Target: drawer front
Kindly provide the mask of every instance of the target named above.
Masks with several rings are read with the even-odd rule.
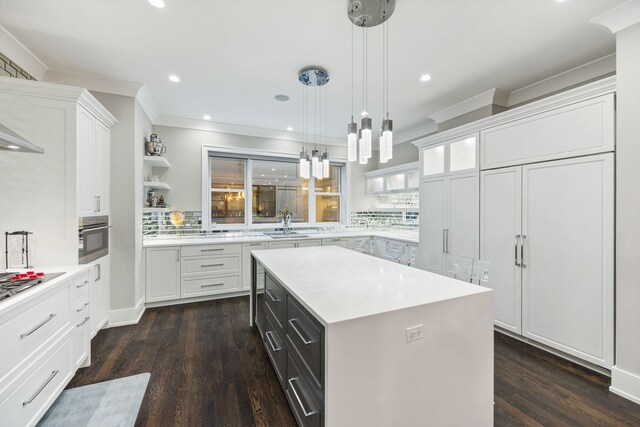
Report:
[[[316,321],[311,316],[294,298],[287,294],[286,305],[286,323],[285,327],[287,339],[287,349],[295,351],[316,382],[318,387],[321,387],[322,381],[323,350],[324,328]]]
[[[0,411],[2,418],[0,424],[8,426],[23,426],[34,425],[37,421],[46,411],[66,385],[73,374],[72,359],[72,346],[70,338],[66,338],[64,342],[43,359],[37,360],[34,369],[29,371],[30,375],[26,378],[20,378],[6,389],[13,392],[0,402]]]
[[[240,276],[236,274],[237,275],[221,276],[216,276],[188,279],[183,279],[181,289],[182,297],[192,297],[210,295],[229,292],[238,291],[241,289],[240,284]]]
[[[302,240],[298,242],[297,243],[297,247],[301,248],[304,247],[317,247],[322,245],[322,244],[321,240],[317,239],[312,239],[314,240]]]
[[[269,245],[269,249],[278,249],[295,248],[297,242],[293,241],[287,241],[285,242],[282,241],[278,242],[270,242]]]
[[[304,373],[304,369],[297,362],[295,357],[291,353],[287,352],[287,372],[285,384],[285,393],[299,425],[305,427],[318,427],[323,425],[323,416],[324,408],[322,396],[317,388],[315,388]]]
[[[266,349],[278,378],[281,384],[284,388],[285,362],[286,362],[283,336],[281,328],[277,324],[273,315],[269,310],[266,310],[265,329],[263,340]]]
[[[40,347],[65,328],[68,328],[71,320],[70,291],[72,284],[68,284],[47,298],[19,313],[0,326],[0,342],[2,346],[0,353],[0,382],[13,369]]]
[[[273,313],[278,326],[283,329],[285,316],[285,296],[286,294],[284,288],[278,283],[267,273],[265,275],[265,304]]]
[[[334,238],[330,239],[322,239],[322,245],[325,246],[332,246],[330,245],[345,247],[343,248],[348,248],[348,240],[346,239],[337,238]]]
[[[79,316],[74,324],[73,347],[73,352],[74,368],[80,367],[89,354],[90,348],[89,328],[90,320],[89,312],[82,316]]]
[[[72,296],[73,294],[72,302],[72,306],[76,309],[82,307],[84,304],[89,302],[89,287],[91,286],[88,271],[75,278],[71,288]]]
[[[221,255],[240,254],[242,250],[241,244],[221,244],[219,245],[207,245],[185,246],[181,246],[181,252],[182,256],[206,256]]]
[[[183,258],[182,273],[183,276],[230,272],[239,270],[240,264],[240,256],[225,256],[223,257],[214,257],[192,258]]]
[[[366,253],[370,252],[369,251],[370,239],[368,238],[354,238],[349,240],[349,249],[359,252]]]

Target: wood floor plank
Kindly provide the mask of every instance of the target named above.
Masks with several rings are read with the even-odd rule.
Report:
[[[87,368],[80,369],[70,383],[69,388],[147,372],[151,373],[149,385],[136,422],[136,426],[295,427],[296,423],[258,333],[248,325],[248,297],[235,298],[158,308],[148,309],[137,325],[102,330],[92,341],[92,364]],[[495,396],[494,425],[499,426],[613,426],[640,426],[640,406],[609,392],[609,378],[499,333],[495,333]]]

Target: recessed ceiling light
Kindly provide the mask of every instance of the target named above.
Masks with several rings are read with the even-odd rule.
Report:
[[[293,127],[290,126],[285,129],[288,131],[293,131]]]
[[[270,169],[273,171],[275,171],[275,168]]]
[[[366,117],[368,113],[367,111],[362,111],[361,115],[362,117]]]
[[[275,99],[281,102],[285,102],[289,100],[290,99],[289,96],[283,94],[279,94],[275,96]]]
[[[209,115],[204,115],[203,118],[205,120],[211,120],[211,116]]]
[[[18,146],[12,145],[8,145],[7,148],[17,150],[21,148]]]
[[[180,82],[180,78],[176,75],[175,74],[171,74],[170,76],[169,74],[169,80],[173,82]]]
[[[426,82],[430,80],[431,80],[431,75],[427,74],[425,74],[421,76],[420,79],[421,82]]]
[[[155,7],[158,8],[164,8],[165,6],[165,4],[163,0],[149,0],[149,3]]]

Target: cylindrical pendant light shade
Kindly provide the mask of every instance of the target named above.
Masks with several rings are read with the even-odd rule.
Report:
[[[386,155],[386,150],[387,148],[384,135],[381,130],[381,133],[379,141],[379,162],[382,163],[387,163],[388,159]]]
[[[348,126],[348,161],[357,161],[357,144],[358,143],[357,139],[357,124],[352,121]]]
[[[372,157],[372,152],[371,146],[372,142],[372,122],[370,117],[364,117],[361,121],[362,140],[363,138],[364,142],[363,146],[365,151],[364,155],[367,159]]]
[[[385,155],[387,159],[391,159],[393,156],[393,121],[389,119],[384,119],[382,125],[382,133],[385,145]]]
[[[322,158],[322,170],[323,178],[328,178],[330,174],[330,166],[328,158],[328,153],[325,151]]]
[[[360,138],[359,139],[359,163],[362,164],[367,164],[368,160],[365,156],[364,144],[364,140],[362,137],[362,132],[360,129],[359,134]]]

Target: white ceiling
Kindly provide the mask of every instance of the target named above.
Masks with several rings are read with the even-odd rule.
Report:
[[[298,132],[302,126],[302,87],[297,80],[298,69],[313,64],[325,67],[332,77],[328,87],[328,134],[342,138],[351,114],[351,24],[346,15],[346,0],[281,0],[275,1],[167,0],[165,9],[156,9],[145,0],[75,0],[63,2],[44,0],[0,0],[0,23],[50,68],[145,83],[161,115],[199,119],[207,113],[217,122],[280,130],[292,125]],[[429,114],[495,87],[511,91],[615,52],[614,36],[604,27],[588,23],[591,18],[619,4],[625,0],[399,0],[389,23],[390,68],[390,113],[397,131],[404,131],[427,122]],[[381,116],[381,26],[369,30],[369,110],[377,127]],[[361,109],[361,56],[358,48],[357,64],[356,115]],[[423,84],[418,79],[424,72],[433,75],[432,81]],[[274,100],[275,94],[286,94],[292,99],[285,103]],[[183,80],[176,85],[166,78],[173,72]],[[356,45],[361,47],[360,30],[356,29]]]

